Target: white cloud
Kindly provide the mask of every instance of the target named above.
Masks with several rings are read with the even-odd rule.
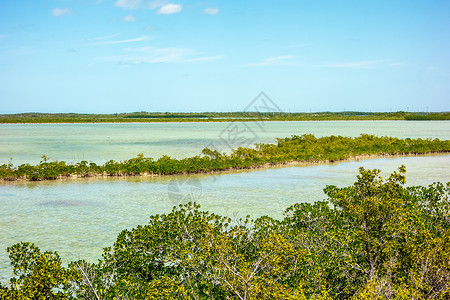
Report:
[[[205,8],[202,12],[203,14],[216,15],[219,13],[219,9],[214,7],[207,7],[209,8]]]
[[[119,7],[126,9],[136,9],[140,7],[141,7],[142,1],[143,0],[117,0],[114,5],[114,6]]]
[[[136,18],[132,15],[128,15],[124,17],[123,16],[122,21],[127,22],[132,22],[136,21]]]
[[[342,63],[328,64],[320,65],[317,67],[328,68],[370,68],[380,66],[381,63],[385,62],[385,60],[369,60],[367,61],[362,61],[350,62]]]
[[[183,7],[181,4],[170,3],[169,0],[116,0],[114,4],[115,7],[119,7],[125,9],[133,10],[138,9],[152,9],[150,10],[158,9],[156,14],[172,14],[177,13],[182,11]]]
[[[149,39],[149,37],[147,36],[142,36],[141,37],[130,39],[124,40],[106,41],[102,41],[97,43],[100,44],[105,45],[120,44],[127,43],[138,42],[145,41]]]
[[[54,8],[52,11],[53,16],[61,16],[72,13],[70,9],[68,8]]]
[[[155,9],[164,5],[168,3],[168,1],[166,0],[153,0],[155,1],[150,1],[147,5],[148,8],[151,9]]]
[[[250,66],[261,66],[280,65],[285,65],[292,64],[292,59],[296,57],[295,56],[289,55],[285,55],[283,56],[279,56],[266,58],[259,62],[255,63],[247,64]]]
[[[157,12],[157,14],[172,14],[176,13],[181,12],[182,8],[182,5],[178,4],[164,4]]]
[[[217,60],[222,58],[224,56],[203,56],[198,52],[192,49],[186,48],[180,48],[170,47],[166,48],[146,47],[137,47],[135,48],[127,48],[123,49],[124,53],[123,55],[104,57],[105,60],[117,62],[123,65],[162,63],[181,63],[200,62]]]

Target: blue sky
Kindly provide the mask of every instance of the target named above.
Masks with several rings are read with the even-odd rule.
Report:
[[[292,1],[241,1],[63,0],[2,0],[0,4],[0,113],[35,112],[54,112],[105,113],[147,111],[241,111],[263,90],[283,111],[401,111],[448,111],[450,102],[450,0],[345,1],[300,0]]]

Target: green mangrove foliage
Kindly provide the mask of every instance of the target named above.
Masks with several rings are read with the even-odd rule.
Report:
[[[387,178],[380,177],[380,171],[361,168],[356,183],[347,187],[327,186],[324,190],[329,199],[312,204],[302,203],[289,207],[280,221],[266,216],[253,220],[248,218],[236,220],[202,211],[197,204],[180,205],[167,214],[151,216],[148,224],[121,232],[113,246],[104,249],[103,256],[96,264],[83,261],[72,262],[66,267],[62,267],[57,253],[49,252],[42,253],[32,244],[20,243],[8,248],[15,275],[8,285],[0,288],[0,299],[248,299],[450,299],[450,184],[435,183],[427,187],[405,187],[405,169],[403,165]]]
[[[304,135],[276,139],[276,144],[257,144],[255,148],[244,148],[240,147],[228,154],[206,148],[202,150],[202,155],[181,159],[177,159],[167,156],[163,156],[156,160],[145,157],[141,154],[134,158],[120,162],[111,160],[102,165],[98,165],[92,162],[84,161],[72,164],[61,161],[49,161],[45,155],[39,164],[35,165],[25,164],[15,167],[11,163],[0,165],[0,179],[7,180],[25,179],[34,181],[39,180],[47,180],[76,175],[83,177],[100,175],[121,176],[129,176],[145,174],[155,174],[164,175],[186,173],[196,173],[234,169],[251,168],[269,164],[279,164],[291,162],[313,162],[342,160],[363,155],[374,155],[421,154],[437,152],[450,152],[450,141],[446,140],[442,141],[438,139],[402,139],[390,137],[379,137],[364,134],[354,138],[339,136],[332,136],[317,138],[309,134]]]

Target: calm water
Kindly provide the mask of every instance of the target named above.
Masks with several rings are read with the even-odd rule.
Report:
[[[450,139],[450,121],[435,121],[429,122],[413,121],[304,121],[304,122],[222,123],[177,123],[79,124],[0,124],[0,164],[7,163],[10,158],[15,165],[26,163],[39,163],[43,154],[53,160],[62,160],[70,162],[86,160],[98,163],[103,163],[110,159],[119,160],[128,159],[142,153],[149,157],[158,158],[164,154],[179,158],[201,154],[202,149],[208,146],[222,151],[226,151],[239,146],[245,146],[257,143],[272,143],[277,138],[311,133],[319,137],[329,135],[357,136],[363,133],[385,136],[420,138],[430,138]]]
[[[212,175],[153,178],[127,178],[38,182],[0,183],[0,281],[12,275],[5,247],[21,241],[35,242],[42,250],[57,250],[65,262],[81,258],[93,261],[101,256],[102,247],[111,245],[119,232],[123,229],[146,223],[150,214],[169,212],[174,205],[191,201],[199,202],[204,209],[235,218],[242,217],[248,214],[254,217],[265,215],[280,218],[285,208],[297,202],[312,202],[326,198],[321,190],[328,184],[343,186],[354,183],[359,166],[381,169],[386,175],[402,164],[407,165],[408,185],[427,184],[437,181],[450,181],[450,155],[377,159],[310,166],[259,170],[255,171]],[[62,160],[78,160],[82,158],[102,162],[105,158],[124,159],[141,152],[154,157],[164,153],[179,157],[197,154],[206,144],[224,142],[220,135],[227,124],[219,123],[171,123],[165,124],[0,125],[1,144],[0,148],[1,158],[6,161],[10,155],[16,158],[12,162],[38,161],[41,154],[45,153],[52,158]],[[406,137],[437,137],[443,139],[450,139],[450,122],[287,122],[265,123],[265,132],[254,123],[248,132],[257,131],[258,139],[253,142],[269,142],[278,137],[311,132],[318,136],[334,134],[354,136],[364,132],[373,134]],[[115,141],[109,145],[105,140],[106,136]],[[239,142],[249,142],[241,138]]]

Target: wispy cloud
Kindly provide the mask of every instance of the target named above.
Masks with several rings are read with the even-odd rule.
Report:
[[[62,16],[67,14],[71,14],[73,12],[68,8],[54,8],[52,11],[52,15],[57,17]]]
[[[104,45],[121,44],[127,43],[140,42],[144,41],[149,40],[149,37],[147,36],[142,36],[136,38],[123,40],[105,41],[99,41],[98,44]]]
[[[202,12],[203,14],[216,15],[219,13],[219,9],[214,7],[209,7],[202,10]]]
[[[123,49],[124,54],[115,56],[104,57],[103,60],[113,61],[121,64],[122,65],[144,64],[163,63],[180,63],[201,62],[217,60],[223,58],[223,56],[205,56],[193,49],[185,48],[167,47],[169,48],[145,47],[137,47],[135,48],[127,48]]]
[[[123,16],[122,21],[127,22],[132,22],[136,21],[136,18],[132,15],[128,15],[124,17]]]
[[[249,66],[262,66],[281,65],[288,65],[293,63],[292,60],[296,56],[288,55],[283,55],[285,56],[280,56],[270,57],[266,58],[261,61],[256,63],[251,63],[247,65]]]
[[[4,34],[0,34],[0,40],[8,37],[8,36]]]
[[[325,68],[369,68],[380,67],[382,63],[386,62],[386,60],[367,60],[365,61],[356,61],[352,62],[338,63],[328,64],[318,65],[318,67]]]
[[[102,41],[109,40],[115,37],[119,36],[119,33],[117,33],[113,34],[104,36],[100,36],[88,39],[89,41],[93,41],[97,42]]]
[[[178,4],[173,4],[169,3],[171,4],[166,4],[161,7],[160,8],[157,12],[157,14],[172,14],[177,13],[182,11],[182,5]]]
[[[114,6],[119,7],[125,9],[137,9],[141,7],[142,5],[142,0],[117,0],[114,5]]]

